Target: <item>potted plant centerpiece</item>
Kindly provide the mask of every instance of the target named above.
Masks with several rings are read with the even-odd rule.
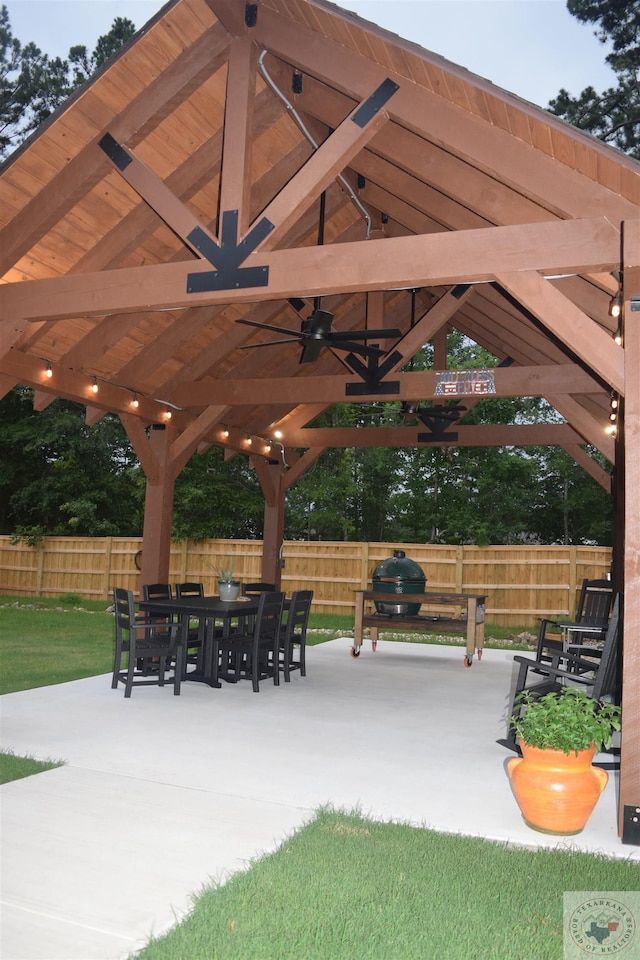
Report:
[[[591,764],[597,751],[611,746],[614,731],[621,730],[620,708],[612,703],[590,697],[583,690],[568,686],[536,698],[530,690],[523,691],[516,699],[516,705],[525,709],[511,719],[522,753],[522,758],[513,758],[507,761],[507,770],[515,796],[527,825],[537,830],[555,834],[570,835],[578,833],[583,829],[608,781],[608,772]]]
[[[218,566],[210,564],[218,579],[219,593],[220,599],[224,601],[232,601],[238,599],[240,587],[240,582],[233,579],[235,558],[232,557],[228,562],[222,563]]]

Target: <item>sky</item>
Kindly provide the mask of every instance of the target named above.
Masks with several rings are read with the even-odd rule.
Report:
[[[343,0],[339,5],[465,68],[517,96],[544,108],[562,87],[575,97],[589,84],[600,90],[615,84],[615,77],[604,61],[609,49],[594,36],[595,25],[581,23],[566,10],[566,0]],[[99,36],[107,33],[116,17],[128,17],[139,30],[163,5],[162,0],[2,0],[8,8],[13,35],[23,44],[32,41],[50,56],[66,56],[71,46],[83,44],[92,52]]]

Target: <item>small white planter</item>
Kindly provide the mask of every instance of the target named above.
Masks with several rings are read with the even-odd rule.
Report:
[[[240,581],[230,581],[228,582],[219,582],[219,596],[222,601],[232,601],[238,599],[240,588]]]

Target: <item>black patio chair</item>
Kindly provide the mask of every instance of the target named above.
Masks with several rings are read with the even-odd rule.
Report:
[[[200,621],[194,620],[189,623],[187,634],[187,638],[186,663],[197,663],[199,658],[202,647],[202,632],[203,626]],[[176,600],[204,596],[204,587],[202,582],[184,582],[176,584]]]
[[[247,583],[242,585],[242,592],[243,596],[255,596],[267,592],[277,592],[277,587],[275,583],[259,582],[254,582],[252,583]]]
[[[279,666],[283,671],[285,683],[290,681],[290,672],[299,668],[301,676],[306,676],[306,636],[313,594],[313,590],[293,591],[286,616],[286,622],[282,624],[281,628],[279,648]],[[294,653],[297,647],[298,653],[297,660]]]
[[[154,584],[144,584],[142,588],[144,601],[157,600],[159,601],[172,599],[172,589],[170,584],[166,583],[158,583]],[[166,627],[175,621],[171,615],[159,615],[147,613],[142,615],[158,623],[158,628]],[[143,671],[149,670],[151,661],[147,660],[138,660],[137,667]]]
[[[602,650],[597,651],[587,645],[573,651],[562,651],[544,660],[516,655],[513,660],[519,664],[519,672],[508,715],[508,734],[497,742],[511,750],[521,753],[511,721],[527,708],[516,701],[520,693],[527,689],[536,698],[561,689],[565,685],[577,687],[596,700],[605,699],[619,705],[621,698],[622,668],[622,595],[616,594]]]
[[[114,588],[115,637],[115,651],[112,688],[117,688],[119,681],[125,684],[125,698],[131,697],[132,686],[153,685],[164,686],[166,672],[173,657],[177,658],[173,683],[175,696],[180,694],[180,684],[184,663],[184,648],[179,641],[177,625],[159,623],[156,618],[147,618],[136,610],[133,592],[122,588]],[[150,666],[150,662],[156,658],[158,662]],[[142,670],[136,665],[142,661]],[[122,665],[125,658],[128,666]]]
[[[279,685],[279,670],[278,666],[279,644],[285,594],[281,592],[267,592],[261,594],[259,598],[258,609],[252,631],[243,634],[237,633],[219,639],[219,646],[222,675],[225,679],[237,681],[244,678],[251,679],[254,692],[259,692],[259,680],[269,677],[273,677],[274,684]]]
[[[604,640],[610,615],[613,598],[613,586],[611,581],[602,579],[589,580],[585,578],[582,583],[575,619],[572,623],[556,619],[541,618],[536,653],[536,659],[549,662],[552,657],[563,650],[563,632],[566,637],[571,632],[570,646],[579,645],[588,636],[592,641]],[[580,623],[590,627],[601,627],[600,631],[590,630],[581,634],[579,630]]]

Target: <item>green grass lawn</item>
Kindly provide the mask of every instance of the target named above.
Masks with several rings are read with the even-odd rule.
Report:
[[[285,842],[275,853],[260,859],[247,871],[234,875],[224,886],[212,886],[197,897],[191,915],[166,935],[152,942],[137,955],[138,960],[360,960],[558,960],[562,957],[563,892],[584,889],[609,891],[638,889],[638,864],[581,853],[522,849],[462,836],[442,834],[403,824],[377,823],[353,814],[322,810],[314,821]]]

